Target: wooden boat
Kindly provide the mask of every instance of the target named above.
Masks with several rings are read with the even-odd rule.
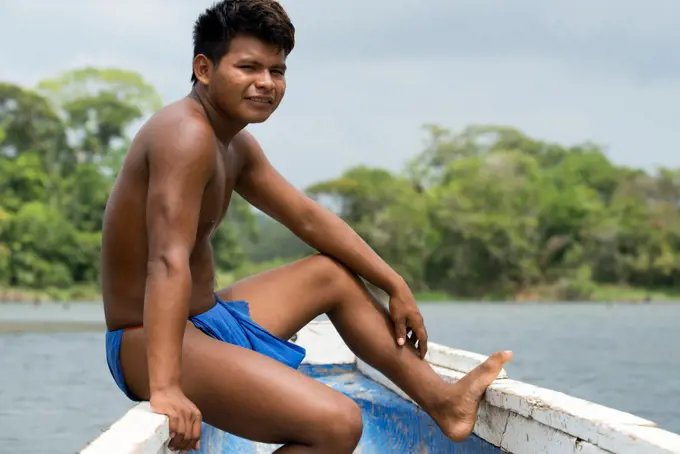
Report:
[[[364,429],[360,444],[355,452],[387,454],[431,453],[484,454],[508,453],[517,454],[659,454],[680,453],[680,435],[659,429],[653,422],[561,393],[512,380],[504,370],[488,390],[481,405],[474,433],[464,443],[454,443],[445,438],[431,419],[402,392],[381,374],[354,356],[329,322],[312,322],[299,332],[295,341],[307,349],[307,356],[301,371],[353,398],[362,408]],[[152,412],[147,401],[137,405],[80,452],[84,454],[161,454],[170,453],[166,446],[169,436],[167,417]],[[487,358],[481,355],[430,343],[427,359],[433,368],[446,379],[454,382]],[[230,453],[270,453],[280,446],[254,443],[223,432],[204,423],[200,452],[213,454]]]

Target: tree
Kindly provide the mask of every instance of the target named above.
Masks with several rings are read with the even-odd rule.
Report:
[[[4,195],[0,201],[0,284],[33,288],[65,288],[78,283],[97,284],[102,217],[110,188],[129,140],[127,130],[133,123],[160,105],[160,98],[153,87],[147,84],[134,72],[115,69],[86,68],[67,72],[54,79],[45,80],[34,90],[0,82],[0,192]]]
[[[162,101],[154,87],[149,84],[136,72],[113,68],[104,69],[88,67],[64,72],[55,78],[44,80],[38,84],[38,92],[45,96],[51,103],[68,128],[69,137],[73,137],[71,145],[74,149],[80,162],[99,162],[103,158],[108,156],[111,160],[110,164],[113,168],[119,164],[120,158],[129,144],[127,130],[132,124],[161,107]]]

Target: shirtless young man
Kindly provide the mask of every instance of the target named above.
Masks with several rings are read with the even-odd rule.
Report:
[[[243,129],[249,124],[263,122],[276,110],[285,93],[285,61],[294,44],[294,29],[282,7],[273,0],[226,0],[213,6],[197,19],[194,32],[193,89],[187,97],[164,108],[148,121],[134,139],[108,201],[103,228],[102,281],[107,327],[107,360],[115,382],[131,400],[149,400],[153,411],[170,416],[171,449],[187,450],[198,446],[202,421],[240,437],[263,442],[284,444],[279,453],[352,453],[362,434],[361,410],[350,398],[296,371],[304,356],[304,349],[286,340],[320,314],[327,314],[348,346],[357,356],[383,373],[417,402],[452,440],[463,440],[472,432],[481,396],[513,354],[499,351],[455,385],[443,381],[423,359],[427,348],[427,334],[414,297],[403,279],[366,245],[358,235],[340,219],[295,189],[271,166],[255,138]],[[233,191],[289,229],[321,253],[215,291],[210,237],[224,217]],[[385,290],[391,296],[388,309],[374,300],[357,275]],[[409,328],[419,340],[417,348],[404,341]]]

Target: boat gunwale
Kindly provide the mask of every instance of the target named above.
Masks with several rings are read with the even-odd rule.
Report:
[[[481,406],[474,432],[478,437],[512,454],[547,452],[550,447],[560,444],[559,452],[589,454],[680,454],[680,435],[659,428],[654,422],[617,410],[559,392],[510,379],[506,371],[502,371],[498,379],[488,388]],[[148,402],[140,402],[80,452],[84,454],[130,453],[149,454],[161,454],[170,453],[166,446],[169,439],[168,417],[153,413]],[[356,357],[344,343],[332,324],[327,321],[313,321],[301,330],[294,341],[308,350],[303,364],[316,365],[355,364],[361,373],[408,400],[413,401],[381,373]],[[454,383],[488,357],[430,342],[426,359],[441,377]]]

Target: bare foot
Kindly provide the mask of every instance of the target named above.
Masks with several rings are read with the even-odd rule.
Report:
[[[430,414],[446,436],[456,442],[460,442],[466,439],[471,433],[476,422],[478,409],[482,398],[487,388],[496,379],[504,364],[511,360],[513,355],[510,351],[495,352],[483,363],[478,366],[457,382],[451,385],[440,408]]]

